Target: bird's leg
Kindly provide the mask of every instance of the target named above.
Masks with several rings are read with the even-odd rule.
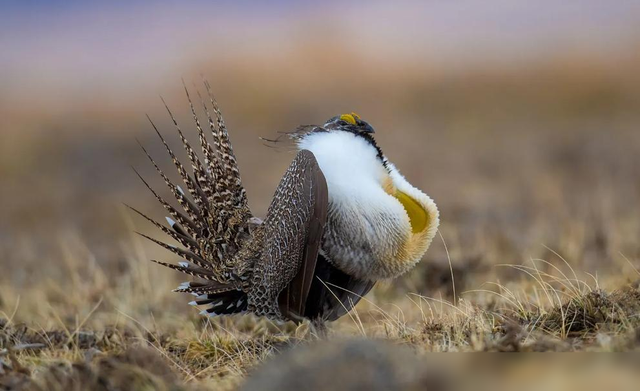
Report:
[[[311,320],[309,325],[310,329],[312,335],[314,335],[319,339],[327,339],[328,335],[328,329],[326,320],[321,317],[318,317]]]

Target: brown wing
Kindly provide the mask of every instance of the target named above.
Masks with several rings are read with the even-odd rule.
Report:
[[[284,316],[295,320],[300,319],[304,316],[306,303],[313,280],[316,263],[327,216],[327,211],[328,197],[325,179],[321,171],[317,171],[317,180],[319,184],[316,188],[316,201],[314,210],[310,220],[304,247],[304,251],[300,268],[298,272],[291,282],[279,296],[279,307]]]
[[[261,255],[255,264],[249,294],[249,309],[258,314],[297,320],[304,314],[305,305],[313,279],[319,247],[327,215],[328,196],[326,181],[311,151],[303,150],[298,153],[280,182],[263,224],[264,233]]]

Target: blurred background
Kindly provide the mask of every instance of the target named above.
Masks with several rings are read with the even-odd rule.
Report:
[[[534,257],[558,261],[551,249],[581,272],[632,276],[640,254],[640,2],[623,0],[613,2],[589,0],[577,2],[501,0],[491,1],[269,1],[108,1],[2,1],[0,19],[0,308],[10,311],[19,296],[27,306],[34,281],[52,287],[45,296],[50,303],[98,268],[103,273],[105,286],[112,286],[154,249],[131,235],[134,230],[151,233],[153,228],[121,207],[128,203],[160,219],[163,211],[129,168],[138,168],[157,189],[164,189],[135,141],[139,139],[172,175],[170,161],[144,115],[148,112],[182,157],[178,139],[159,97],[164,97],[184,130],[196,139],[181,79],[194,91],[202,88],[202,77],[209,80],[224,112],[254,214],[263,216],[279,179],[294,155],[289,148],[271,148],[261,141],[304,124],[318,124],[339,113],[355,111],[373,125],[381,148],[411,182],[434,198],[441,210],[441,232],[450,254],[438,237],[417,271],[394,283],[381,286],[375,294],[452,295],[448,259],[452,262],[459,291],[477,288],[490,279],[520,279],[516,271],[496,271],[495,264],[520,264]],[[187,313],[184,296],[166,295],[166,302]],[[178,281],[173,271],[151,269],[163,281]],[[78,303],[104,295],[93,286]],[[39,295],[30,302],[42,305]]]

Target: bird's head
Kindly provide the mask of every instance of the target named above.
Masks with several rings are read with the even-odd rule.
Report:
[[[337,155],[342,154],[351,155],[355,158],[371,155],[376,158],[377,162],[386,168],[386,159],[373,136],[374,130],[372,126],[361,118],[358,114],[351,112],[352,113],[339,115],[331,118],[322,125],[305,125],[300,127],[294,132],[288,135],[297,141],[299,148],[305,149],[309,149],[316,153],[320,145],[331,155]]]
[[[370,134],[375,132],[372,126],[361,118],[358,114],[353,112],[333,117],[326,122],[323,126],[324,130],[329,130],[345,131],[357,134]]]

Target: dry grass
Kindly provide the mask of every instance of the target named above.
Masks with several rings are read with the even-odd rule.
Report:
[[[165,294],[175,284],[174,275],[148,266],[146,254],[139,254],[122,274],[111,278],[97,264],[86,268],[86,258],[69,256],[64,279],[71,283],[62,293],[60,287],[45,279],[38,288],[19,291],[6,285],[0,290],[4,302],[0,316],[0,386],[39,390],[96,389],[236,389],[250,370],[269,357],[298,344],[308,344],[318,339],[308,324],[297,326],[291,323],[280,325],[250,316],[204,320],[184,306],[181,299]],[[602,288],[600,279],[586,275],[582,279],[568,263],[553,263],[540,260],[523,265],[506,265],[526,276],[502,283],[488,282],[477,289],[457,293],[457,299],[414,294],[398,295],[385,294],[385,286],[363,301],[353,313],[330,327],[329,339],[352,337],[380,338],[404,345],[419,353],[446,351],[627,351],[640,349],[640,275],[630,276],[631,284],[614,277],[610,283],[618,289]]]

